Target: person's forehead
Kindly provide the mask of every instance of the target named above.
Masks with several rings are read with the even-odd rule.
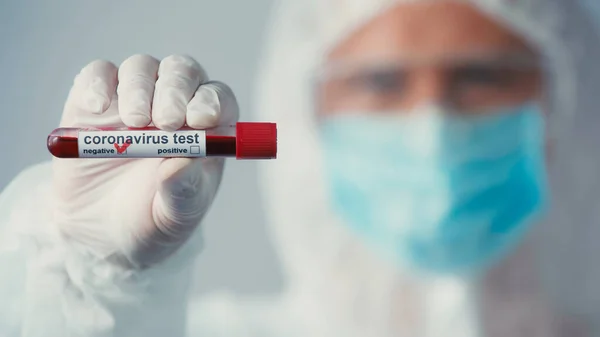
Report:
[[[382,54],[386,56],[418,56],[426,57],[475,53],[498,53],[520,51],[534,54],[523,39],[504,26],[495,21],[475,6],[469,3],[447,0],[449,1],[432,1],[400,2],[379,15],[373,18],[337,44],[329,55],[329,59],[335,59],[359,56],[376,56]]]

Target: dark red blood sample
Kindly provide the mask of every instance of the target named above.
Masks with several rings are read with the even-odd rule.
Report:
[[[51,154],[56,157],[61,158],[75,158],[79,157],[78,143],[77,137],[69,136],[66,135],[64,136],[55,135],[54,132],[48,136],[47,141],[47,146]]]
[[[224,157],[235,156],[237,152],[237,141],[235,136],[225,136],[211,135],[207,135],[206,144],[206,156],[222,156]]]

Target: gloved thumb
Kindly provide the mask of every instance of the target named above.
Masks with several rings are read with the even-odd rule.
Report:
[[[191,237],[211,205],[216,194],[221,181],[224,165],[224,158],[170,158],[161,162],[158,168],[157,183],[157,190],[152,203],[152,216],[154,228],[149,231],[145,231],[143,241],[138,249],[135,260],[139,263],[145,265],[156,263],[170,255]]]

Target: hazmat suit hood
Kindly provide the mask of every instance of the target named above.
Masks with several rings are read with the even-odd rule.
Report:
[[[597,148],[600,119],[595,110],[600,71],[595,67],[600,55],[594,21],[580,1],[566,0],[473,0],[467,1],[523,37],[539,50],[547,67],[546,80],[551,113],[549,120],[552,150],[549,169],[553,193],[552,210],[545,221],[539,224],[514,253],[479,278],[465,280],[449,277],[418,282],[374,254],[340,222],[329,205],[322,173],[320,148],[314,121],[312,77],[327,51],[362,25],[402,0],[283,0],[276,4],[258,89],[256,111],[260,120],[277,122],[279,130],[279,153],[278,160],[262,163],[260,170],[273,240],[279,252],[289,281],[289,294],[303,311],[301,315],[310,315],[324,326],[337,322],[355,331],[369,331],[370,335],[385,336],[387,332],[421,335],[429,319],[442,331],[458,321],[464,328],[460,336],[472,336],[483,330],[489,336],[534,336],[575,335],[578,328],[599,329],[595,322],[600,316],[600,263],[595,257],[596,238],[600,237],[600,195],[600,153]]]

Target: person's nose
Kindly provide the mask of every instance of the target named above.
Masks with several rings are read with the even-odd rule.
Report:
[[[431,68],[429,69],[419,69],[414,72],[409,80],[409,93],[410,91],[408,102],[411,107],[415,107],[424,104],[434,102],[444,102],[448,97],[448,87],[444,72],[438,69]]]

